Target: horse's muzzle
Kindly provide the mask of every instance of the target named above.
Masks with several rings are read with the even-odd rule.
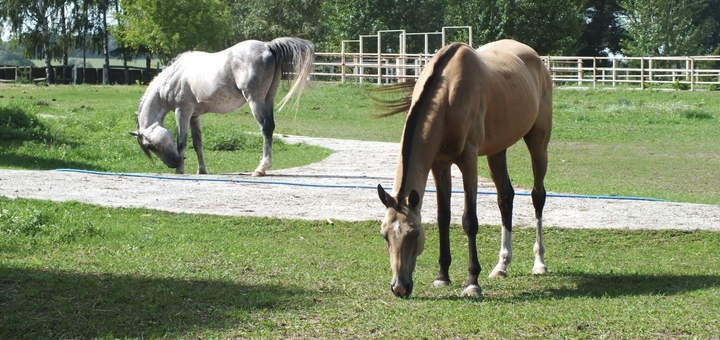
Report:
[[[183,158],[179,156],[173,156],[162,160],[168,168],[177,168],[181,165],[184,158]]]
[[[408,298],[411,294],[413,290],[414,283],[415,282],[411,281],[405,286],[403,286],[403,285],[396,282],[392,283],[391,284],[390,286],[391,290],[395,296],[402,298]]]

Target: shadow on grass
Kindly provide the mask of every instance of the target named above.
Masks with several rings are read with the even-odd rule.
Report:
[[[33,170],[48,170],[64,168],[80,169],[98,171],[106,171],[108,170],[92,164],[51,158],[45,158],[33,156],[15,154],[11,152],[4,152],[3,149],[9,149],[5,146],[0,144],[0,167],[12,167]]]
[[[92,338],[109,336],[115,338],[162,338],[169,334],[178,334],[199,329],[223,329],[227,327],[237,327],[237,323],[258,322],[251,320],[250,311],[263,309],[293,309],[305,303],[308,292],[298,287],[274,285],[246,285],[214,280],[166,278],[153,278],[99,274],[84,274],[0,267],[0,338]]]
[[[506,288],[502,284],[494,285],[489,289],[484,285],[482,297],[476,298],[478,302],[486,300],[514,302],[536,301],[551,299],[576,298],[619,298],[631,296],[653,296],[657,295],[670,296],[706,289],[720,288],[720,275],[671,275],[667,274],[653,275],[627,274],[608,274],[552,273],[542,277],[528,277],[524,287]],[[456,295],[450,295],[439,297],[418,297],[423,300],[465,300],[469,298]],[[551,288],[563,285],[568,288]],[[505,288],[509,291],[501,291]],[[453,287],[456,291],[458,287]]]
[[[553,275],[569,283],[574,283],[576,287],[571,288],[549,289],[546,296],[553,297],[591,297],[596,298],[607,297],[611,298],[628,296],[661,295],[671,296],[699,290],[720,287],[720,275],[679,275],[661,274],[657,275],[639,274],[592,274],[570,273],[554,273]]]

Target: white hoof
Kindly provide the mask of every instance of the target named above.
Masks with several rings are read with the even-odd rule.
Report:
[[[266,175],[265,171],[259,171],[257,170],[252,173],[253,178],[254,177],[261,177]]]
[[[476,297],[481,295],[482,293],[482,289],[477,285],[469,285],[463,290],[462,295],[464,297]]]
[[[500,270],[494,269],[489,275],[488,277],[493,278],[506,278],[507,276],[507,272],[503,270]]]
[[[540,266],[538,267],[534,267],[532,270],[532,274],[535,275],[542,275],[547,273],[547,267],[545,266]]]
[[[451,285],[452,284],[448,281],[438,280],[436,280],[433,282],[433,286],[434,288],[447,287]]]

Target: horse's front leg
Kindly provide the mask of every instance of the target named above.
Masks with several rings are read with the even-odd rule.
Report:
[[[502,221],[501,238],[501,244],[498,263],[488,277],[507,277],[507,269],[512,259],[512,218],[514,194],[514,190],[512,187],[507,169],[506,150],[500,152],[487,157],[490,173],[497,190],[497,199]]]
[[[191,134],[193,142],[193,147],[196,153],[198,161],[198,165],[197,174],[207,174],[207,170],[206,168],[202,151],[202,144],[201,121],[200,116],[196,115],[191,117],[190,122],[190,126]]]
[[[193,111],[193,108],[178,107],[175,111],[175,115],[177,127],[177,148],[178,154],[180,158],[180,162],[176,170],[176,174],[185,174],[185,154],[187,145],[188,135],[188,130]]]
[[[449,268],[451,264],[451,256],[449,236],[449,230],[451,214],[451,210],[450,205],[452,189],[451,172],[450,170],[451,164],[443,162],[436,162],[432,168],[432,172],[437,192],[437,215],[439,235],[439,246],[440,251],[438,263],[439,263],[439,272],[433,284],[434,287],[441,287],[448,286],[452,283],[449,277]]]
[[[478,229],[477,206],[477,185],[478,178],[477,157],[477,149],[471,144],[467,144],[456,164],[462,173],[463,181],[463,186],[465,198],[464,202],[465,206],[462,218],[462,225],[468,239],[468,250],[469,254],[468,273],[469,273],[468,280],[463,291],[463,296],[479,296],[482,292],[478,282],[478,277],[481,270],[477,254],[477,237]]]
[[[272,107],[266,106],[264,102],[251,99],[248,99],[251,110],[258,123],[259,123],[264,140],[263,149],[263,155],[260,163],[252,175],[255,176],[264,176],[267,170],[272,169],[272,150],[273,134],[275,126],[273,111]]]

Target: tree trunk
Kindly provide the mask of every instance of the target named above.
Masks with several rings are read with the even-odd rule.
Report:
[[[65,8],[63,5],[60,12],[61,16],[61,27],[62,41],[61,39],[62,47],[62,57],[63,61],[62,76],[62,82],[65,84],[68,78],[68,71],[69,55],[68,46],[65,42],[65,38],[67,33],[66,28],[66,21]]]
[[[51,64],[51,56],[49,50],[49,49],[46,44],[44,53],[46,69],[46,80],[47,84],[55,84],[55,79],[54,70]]]
[[[103,42],[104,48],[103,46],[105,61],[103,68],[103,84],[106,85],[110,84],[110,76],[109,53],[109,42],[107,26],[107,6],[103,12]]]
[[[151,80],[150,76],[151,68],[151,55],[148,51],[148,53],[146,53],[146,69],[143,80],[145,84],[149,84],[149,83]]]

